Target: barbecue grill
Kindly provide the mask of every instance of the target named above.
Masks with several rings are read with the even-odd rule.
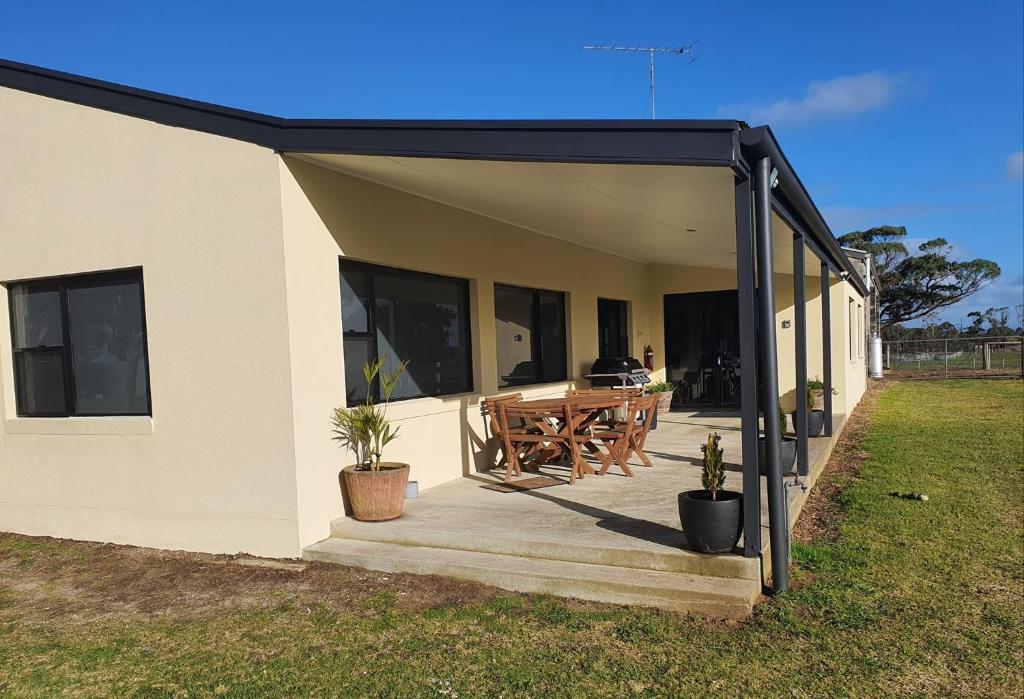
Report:
[[[643,366],[635,357],[601,357],[594,362],[589,373],[584,376],[590,380],[592,387],[634,387],[647,385],[651,380]]]

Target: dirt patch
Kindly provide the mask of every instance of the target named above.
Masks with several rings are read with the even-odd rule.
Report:
[[[306,609],[318,605],[350,611],[370,610],[382,601],[399,608],[415,610],[486,601],[497,596],[513,594],[491,587],[444,577],[386,573],[326,564],[236,556],[200,554],[0,533],[0,592],[15,593],[20,611],[28,607],[46,611],[47,615],[62,614],[90,618],[133,614],[190,616],[219,611],[277,607],[287,604]]]
[[[893,381],[870,381],[862,399],[849,418],[843,431],[834,447],[826,466],[808,497],[794,526],[792,536],[795,541],[806,542],[816,539],[833,539],[837,536],[841,515],[838,498],[843,489],[857,479],[862,462],[868,455],[861,447],[880,396],[887,386],[893,385]]]
[[[916,380],[953,379],[1010,379],[1022,377],[1021,368],[1014,368],[985,370],[979,369],[963,369],[951,368],[948,372],[943,369],[926,369],[886,370],[886,378],[892,380]]]

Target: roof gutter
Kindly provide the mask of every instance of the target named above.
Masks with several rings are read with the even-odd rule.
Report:
[[[740,130],[741,150],[745,160],[751,163],[768,156],[778,173],[778,185],[775,191],[775,196],[803,226],[827,257],[830,264],[841,276],[845,272],[845,278],[864,296],[868,296],[868,290],[863,280],[841,247],[809,194],[782,151],[769,126],[762,126]]]

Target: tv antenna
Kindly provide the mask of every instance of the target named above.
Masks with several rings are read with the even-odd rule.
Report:
[[[668,54],[680,56],[691,56],[686,65],[690,65],[700,57],[694,53],[694,47],[699,39],[691,43],[675,47],[654,47],[607,45],[596,45],[584,44],[581,48],[585,50],[598,51],[638,53],[647,53],[649,57],[649,85],[651,109],[651,118],[656,119],[655,88],[655,54]]]

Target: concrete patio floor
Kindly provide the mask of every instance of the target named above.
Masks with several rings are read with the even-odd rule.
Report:
[[[740,418],[736,413],[674,412],[659,416],[658,428],[650,433],[645,450],[655,465],[647,469],[636,458],[629,462],[636,477],[626,478],[615,465],[605,476],[589,476],[569,486],[567,466],[556,464],[542,466],[542,474],[566,480],[565,484],[530,491],[499,493],[481,486],[501,481],[505,472],[478,473],[423,491],[417,499],[407,500],[403,517],[388,523],[363,523],[346,517],[332,522],[332,538],[308,548],[305,557],[387,570],[446,574],[480,580],[515,590],[541,591],[613,602],[632,601],[723,616],[742,617],[730,606],[698,604],[700,595],[732,587],[729,602],[750,609],[768,571],[761,569],[769,557],[747,558],[737,554],[709,555],[688,551],[679,520],[676,494],[700,487],[700,446],[709,431],[720,433],[728,471],[726,488],[742,491]],[[625,594],[621,585],[613,595],[594,582],[592,590],[580,590],[579,576],[627,584],[631,577],[638,585],[691,587],[694,594],[682,601],[644,593]],[[810,460],[813,480],[824,464],[835,439],[817,438],[809,440]],[[793,520],[807,495],[800,487],[787,489]],[[765,478],[761,478],[762,502],[762,541],[767,549],[768,519]],[[484,575],[486,567],[499,572]],[[551,565],[563,563],[561,571]]]

